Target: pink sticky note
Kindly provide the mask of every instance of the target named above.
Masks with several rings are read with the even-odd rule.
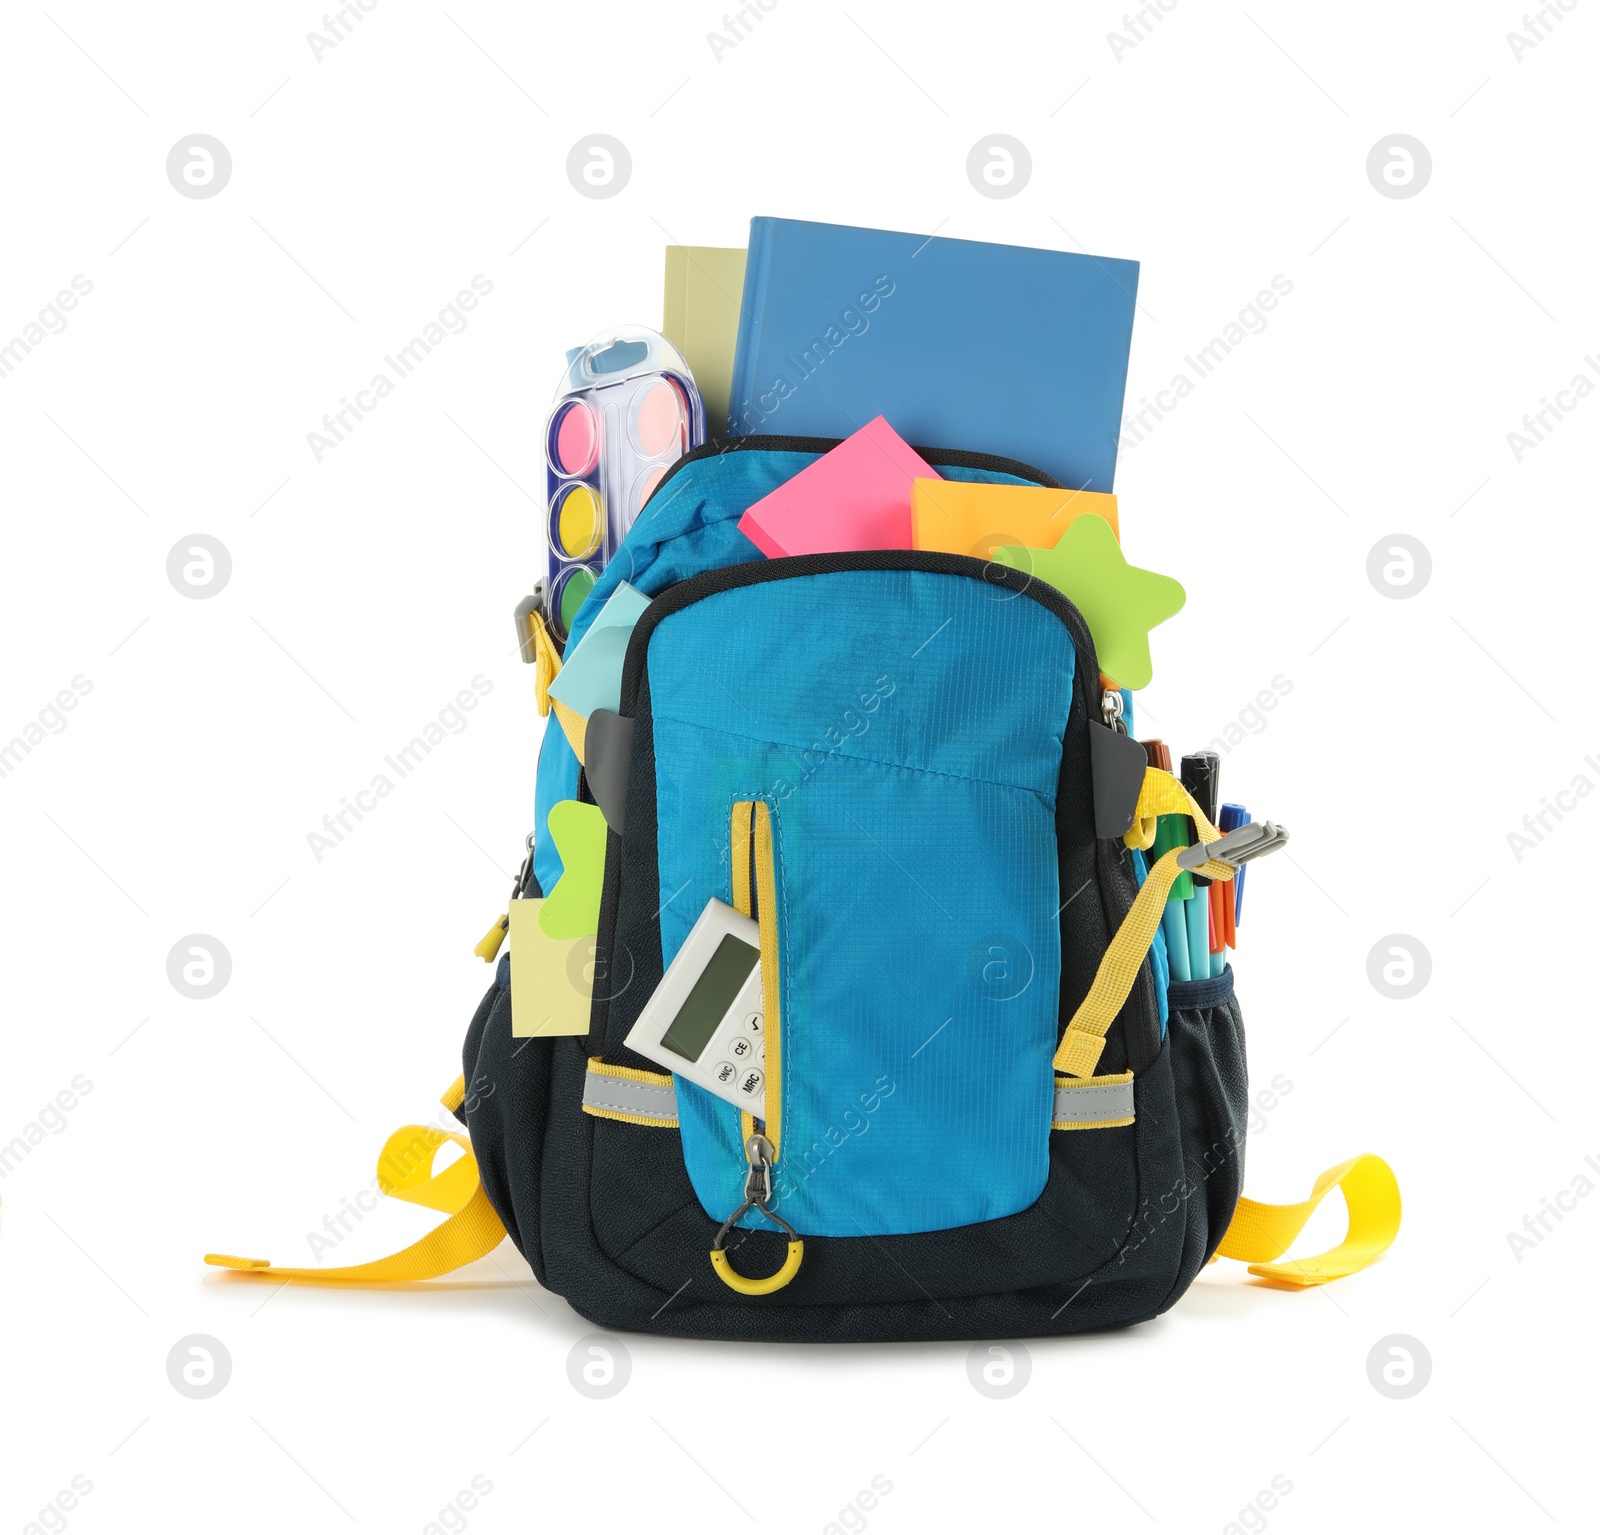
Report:
[[[768,557],[873,549],[911,549],[910,496],[915,478],[940,478],[879,416],[747,510],[737,526]]]

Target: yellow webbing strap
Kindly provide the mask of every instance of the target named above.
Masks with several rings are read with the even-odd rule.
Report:
[[[268,1260],[207,1253],[204,1262],[255,1277],[328,1283],[355,1282],[377,1283],[422,1280],[448,1273],[492,1252],[506,1233],[482,1189],[476,1162],[465,1134],[421,1125],[408,1125],[391,1134],[380,1153],[377,1165],[378,1188],[384,1194],[445,1213],[448,1218],[421,1240],[392,1255],[363,1264],[328,1268],[274,1267]],[[435,1175],[432,1169],[436,1153],[447,1141],[459,1145],[465,1154]],[[464,1100],[465,1084],[460,1077],[440,1100],[453,1113]]]
[[[1361,1270],[1376,1260],[1394,1241],[1401,1223],[1401,1198],[1395,1174],[1385,1161],[1373,1154],[1364,1154],[1324,1171],[1316,1180],[1310,1198],[1294,1204],[1274,1205],[1241,1198],[1217,1254],[1247,1263],[1251,1274],[1286,1287],[1301,1288],[1319,1285]],[[1335,1186],[1343,1192],[1348,1214],[1348,1228],[1344,1240],[1328,1251],[1309,1258],[1280,1260],[1325,1196]]]
[[[561,670],[562,662],[541,613],[533,612],[528,615],[528,624],[536,667],[535,680],[536,705],[541,716],[548,716],[551,710],[549,687]]]
[[[1155,862],[1129,911],[1103,955],[1089,991],[1068,1024],[1053,1060],[1054,1070],[1070,1077],[1093,1076],[1103,1049],[1105,1033],[1124,1004],[1161,921],[1168,892],[1180,872],[1177,861],[1181,850],[1172,849]],[[1201,842],[1210,843],[1221,837],[1179,781],[1159,769],[1147,768],[1131,828],[1124,839],[1130,847],[1149,847],[1154,840],[1157,816],[1181,813],[1192,818]],[[1234,866],[1212,859],[1195,871],[1213,880],[1232,880]]]
[[[584,762],[587,717],[578,715],[567,705],[556,699],[549,699],[550,705],[555,717],[562,728],[580,764]]]
[[[526,625],[535,665],[535,693],[537,710],[544,717],[554,713],[581,764],[583,759],[587,720],[559,700],[550,698],[549,688],[562,669],[562,660],[541,614],[534,611],[527,614]]]

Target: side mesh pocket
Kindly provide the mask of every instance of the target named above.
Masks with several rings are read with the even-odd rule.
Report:
[[[1180,1121],[1190,1235],[1184,1252],[1185,1285],[1213,1254],[1230,1223],[1243,1186],[1248,1093],[1244,1029],[1230,966],[1221,977],[1173,984],[1169,990],[1169,1032],[1175,1093]]]

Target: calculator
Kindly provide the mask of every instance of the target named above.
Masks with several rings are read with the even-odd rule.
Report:
[[[626,1039],[628,1048],[758,1118],[763,1116],[766,1083],[763,1001],[758,923],[714,898],[706,905]]]

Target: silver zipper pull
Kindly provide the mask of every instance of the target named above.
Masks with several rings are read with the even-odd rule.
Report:
[[[1101,705],[1103,722],[1109,728],[1121,734],[1127,735],[1127,728],[1123,718],[1124,704],[1120,691],[1108,689],[1103,692]]]

